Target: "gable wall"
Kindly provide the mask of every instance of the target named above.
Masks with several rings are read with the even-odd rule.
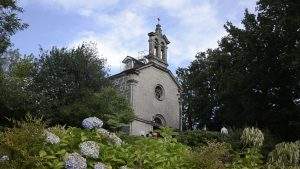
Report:
[[[174,81],[168,73],[151,66],[146,68],[141,69],[139,75],[132,75],[137,82],[133,87],[132,92],[132,104],[137,116],[137,117],[141,118],[145,120],[152,121],[154,116],[157,114],[163,115],[165,119],[168,126],[175,128],[179,128],[179,104],[178,100],[179,96],[178,87]],[[163,86],[165,94],[164,99],[161,101],[156,99],[154,90],[157,83]]]

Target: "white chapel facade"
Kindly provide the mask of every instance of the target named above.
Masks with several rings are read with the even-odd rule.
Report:
[[[125,70],[117,74],[110,77],[111,81],[120,92],[125,96],[126,96],[133,108],[135,115],[134,121],[129,126],[128,132],[133,135],[144,135],[160,127],[166,126],[181,130],[181,101],[180,97],[181,93],[181,88],[177,80],[168,68],[167,56],[168,44],[170,43],[167,38],[162,32],[161,25],[157,23],[155,31],[148,33],[149,39],[149,53],[141,59],[136,59],[130,56],[128,56],[121,62],[125,64]]]

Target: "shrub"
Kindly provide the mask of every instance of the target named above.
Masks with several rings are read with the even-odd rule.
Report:
[[[209,145],[197,148],[193,154],[192,159],[195,163],[195,168],[204,169],[216,169],[225,168],[225,164],[231,161],[231,156],[230,152],[231,148],[229,144],[217,142],[208,142],[207,144]]]
[[[205,131],[199,130],[195,130],[193,131],[187,131],[179,133],[178,137],[177,135],[178,142],[182,143],[191,147],[207,146],[208,144],[208,142],[216,141],[217,142],[225,142],[227,141],[229,137],[226,135],[222,134],[219,132]]]
[[[4,163],[0,163],[0,167],[5,168],[33,168],[38,167],[42,168],[41,159],[37,155],[41,149],[45,148],[44,139],[45,141],[44,128],[45,126],[41,119],[34,118],[28,115],[26,117],[26,122],[14,122],[16,127],[10,128],[6,128],[4,132],[1,134],[0,141],[0,156],[4,155],[8,155],[10,160]]]
[[[274,150],[271,152],[270,152],[267,165],[268,168],[279,168],[283,169],[294,168],[300,168],[300,141],[295,142],[287,143],[284,142],[276,145]]]
[[[188,147],[174,141],[169,141],[161,139],[157,140],[149,138],[145,138],[140,140],[135,141],[129,149],[129,151],[134,151],[133,159],[131,164],[127,164],[127,166],[132,167],[148,169],[159,168],[169,169],[178,168],[189,168],[192,166],[189,158],[190,156],[190,152]]]
[[[229,167],[229,168],[236,169],[256,169],[263,168],[263,163],[262,159],[263,157],[260,152],[259,148],[255,147],[251,147],[253,148],[247,148],[241,153],[236,156],[233,162]]]
[[[243,131],[241,138],[242,143],[246,146],[262,147],[261,146],[263,145],[264,137],[264,136],[261,130],[260,130],[256,128],[253,127],[249,128],[245,128]]]

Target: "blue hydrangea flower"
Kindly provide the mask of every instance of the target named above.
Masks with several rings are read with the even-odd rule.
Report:
[[[101,128],[103,125],[103,123],[99,118],[95,117],[91,117],[84,119],[82,122],[82,126],[87,129]]]
[[[46,136],[46,140],[47,142],[52,144],[56,144],[60,142],[60,138],[54,134],[48,131],[46,131],[44,132]]]
[[[108,169],[108,167],[104,164],[99,162],[94,165],[94,169]]]
[[[65,162],[65,168],[68,169],[86,169],[87,167],[86,159],[81,156],[80,154],[76,153],[72,153],[71,155],[70,153]]]
[[[97,143],[93,141],[87,141],[85,142],[84,142],[79,145],[81,154],[84,156],[95,158],[95,159],[99,157],[99,147]]]

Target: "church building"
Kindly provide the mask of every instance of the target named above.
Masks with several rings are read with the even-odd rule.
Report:
[[[161,25],[157,23],[155,31],[148,33],[149,39],[149,53],[141,58],[138,59],[128,56],[121,62],[125,64],[125,69],[121,72],[110,77],[111,81],[115,86],[129,101],[132,106],[135,113],[135,119],[128,127],[128,132],[133,135],[144,135],[155,129],[165,126],[171,127],[175,129],[181,129],[181,88],[176,78],[168,68],[168,53],[167,53],[169,41],[166,36],[162,32]]]

